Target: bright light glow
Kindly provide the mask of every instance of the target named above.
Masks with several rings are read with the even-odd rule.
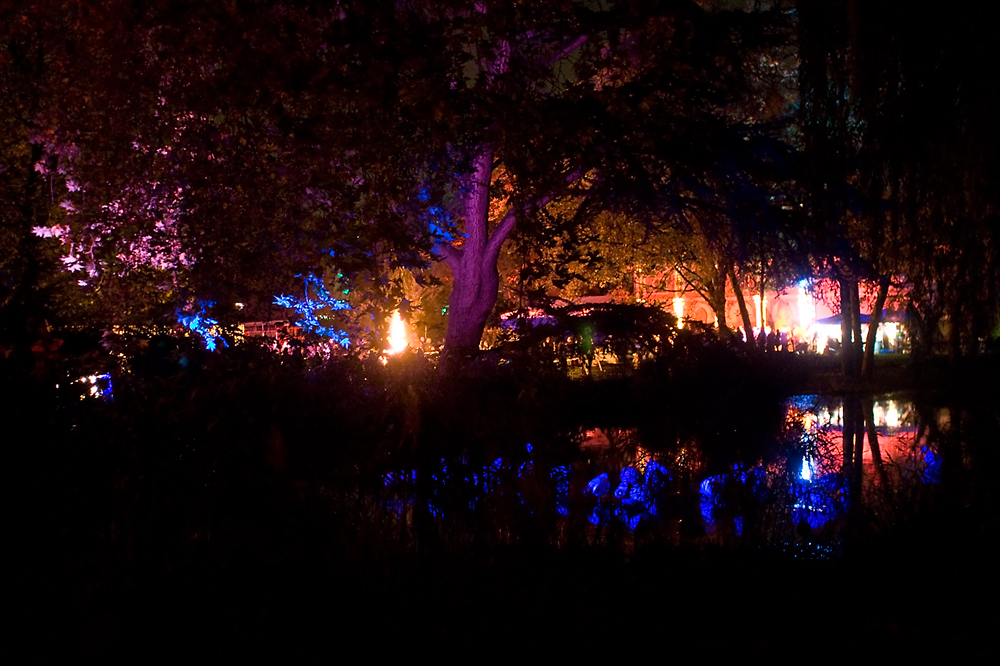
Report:
[[[758,316],[757,328],[764,328],[766,321],[767,298],[766,297],[762,300],[760,295],[756,293],[753,297],[755,312],[755,316]]]
[[[390,322],[388,339],[389,347],[385,352],[389,354],[396,354],[405,350],[409,345],[405,323],[402,320],[398,310],[393,312]]]
[[[827,345],[827,338],[823,336],[817,336],[816,349],[816,354],[822,354],[825,352]]]
[[[804,287],[797,298],[797,302],[799,319],[799,326],[804,329],[809,327],[815,319],[815,303]]]
[[[684,299],[679,297],[673,299],[673,312],[677,320],[678,329],[683,327],[684,307]]]
[[[899,426],[899,413],[894,402],[889,401],[885,411],[885,425],[891,428],[895,428]]]
[[[113,396],[113,388],[110,373],[104,373],[97,375],[92,375],[79,377],[76,381],[88,387],[86,391],[86,396],[81,394],[80,399],[82,400],[87,396],[95,398],[102,397],[110,400]],[[58,383],[55,388],[59,388]]]
[[[813,474],[810,464],[808,459],[804,458],[802,463],[802,467],[800,475],[803,480],[807,481],[811,481]]]

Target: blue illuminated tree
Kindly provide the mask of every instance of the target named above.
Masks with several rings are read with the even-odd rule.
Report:
[[[351,310],[351,305],[346,301],[332,296],[321,278],[312,273],[300,277],[304,277],[305,293],[304,298],[287,295],[276,296],[274,303],[294,311],[298,317],[293,323],[310,333],[333,341],[345,349],[351,346],[350,336],[345,330],[331,323],[333,313]],[[310,296],[310,287],[313,288]]]

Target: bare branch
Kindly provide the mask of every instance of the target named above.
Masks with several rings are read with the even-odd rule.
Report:
[[[679,263],[675,265],[675,269],[687,286],[704,299],[707,303],[711,304],[712,300],[707,290],[701,287],[699,283],[704,283],[704,278],[700,276],[697,272]]]
[[[583,45],[588,39],[588,35],[581,35],[558,47],[555,52],[551,54],[547,60],[547,65],[551,67],[566,57],[571,53]]]

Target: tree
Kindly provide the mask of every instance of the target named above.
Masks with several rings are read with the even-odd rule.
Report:
[[[454,214],[461,222],[464,238],[459,244],[438,243],[436,251],[453,270],[454,286],[449,303],[448,347],[455,353],[467,354],[478,347],[485,321],[496,301],[498,282],[496,263],[501,248],[519,220],[525,221],[559,196],[583,196],[592,204],[584,210],[618,210],[677,217],[690,206],[684,194],[706,183],[706,174],[718,173],[719,163],[711,153],[720,141],[737,138],[721,109],[737,89],[740,72],[740,48],[732,44],[743,17],[707,12],[692,4],[646,5],[623,3],[598,14],[568,3],[553,11],[481,5],[475,12],[457,15],[464,29],[480,38],[457,49],[474,57],[462,67],[474,73],[464,89],[470,100],[454,111],[471,130],[470,136],[452,145],[470,165],[454,199]],[[492,226],[489,216],[495,169],[501,164],[512,187],[508,207]]]
[[[994,121],[1000,104],[996,46],[981,8],[969,6],[946,12],[923,14],[905,22],[898,19],[907,8],[898,3],[869,4],[851,1],[799,3],[803,125],[813,211],[828,231],[826,263],[841,282],[841,296],[846,346],[845,371],[857,373],[861,356],[858,281],[870,280],[879,287],[869,335],[877,325],[890,285],[897,284],[905,291],[921,348],[929,350],[939,320],[951,322],[948,344],[951,356],[977,348],[996,320],[1000,268],[996,261],[996,204],[994,188],[984,185],[996,170],[997,127]],[[869,369],[874,346],[869,338],[864,365]]]
[[[0,51],[0,119],[0,334],[4,339],[36,334],[40,322],[58,315],[57,302],[65,298],[64,281],[59,279],[40,239],[31,232],[33,228],[47,224],[55,203],[50,185],[52,176],[45,173],[48,165],[44,162],[44,146],[35,133],[37,127],[33,122],[43,104],[41,90],[51,84],[53,73],[39,44],[48,26],[39,25],[6,8],[0,14],[2,47]]]
[[[794,167],[793,153],[784,136],[792,118],[792,60],[786,40],[789,26],[780,13],[721,15],[707,12],[697,17],[672,15],[623,37],[614,56],[591,64],[602,83],[598,89],[578,93],[598,110],[583,128],[592,134],[591,145],[597,155],[586,181],[570,204],[556,202],[538,215],[544,229],[555,229],[550,220],[561,220],[554,246],[565,255],[566,245],[575,245],[574,270],[588,270],[587,278],[620,287],[623,277],[677,272],[711,304],[726,331],[725,293],[728,278],[742,297],[737,272],[744,273],[751,262],[761,266],[762,257],[781,272],[768,273],[769,282],[804,264],[790,257],[801,253],[802,215],[788,212],[797,210],[790,185]],[[520,229],[513,239],[518,246],[538,235]],[[679,29],[693,32],[689,40],[676,39]],[[712,79],[692,82],[693,71]],[[721,33],[729,49],[716,41]],[[750,328],[744,306],[744,326]],[[710,66],[702,61],[716,57]]]
[[[446,344],[458,358],[477,349],[485,322],[498,297],[497,257],[512,230],[561,196],[586,196],[589,210],[609,209],[680,220],[698,188],[724,187],[716,148],[745,140],[725,108],[738,93],[756,16],[705,10],[692,3],[558,4],[410,2],[375,8],[360,2],[319,10],[290,1],[249,3],[219,9],[156,2],[141,6],[108,0],[59,8],[69,30],[43,43],[57,69],[35,120],[48,162],[58,161],[54,187],[69,216],[49,230],[68,250],[65,260],[96,297],[113,293],[116,301],[129,300],[136,280],[176,303],[211,297],[224,309],[248,293],[285,292],[293,277],[313,268],[343,273],[348,281],[363,274],[385,296],[396,268],[423,265],[422,252],[431,248],[453,271]],[[498,198],[494,178],[502,166],[506,191]],[[500,200],[504,206],[491,222],[490,211]]]
[[[291,290],[295,274],[334,269],[385,295],[394,266],[422,263],[430,232],[407,223],[406,210],[420,187],[430,187],[425,156],[430,154],[423,117],[405,118],[382,98],[407,86],[408,64],[397,57],[399,41],[379,28],[379,13],[316,10],[290,2],[261,2],[221,8],[163,2],[136,5],[108,0],[85,5],[27,6],[15,13],[13,25],[33,25],[29,55],[46,64],[46,75],[28,83],[37,107],[23,118],[26,135],[54,199],[66,216],[34,223],[38,234],[59,239],[65,252],[64,262],[92,298],[109,302],[109,324],[129,319],[128,305],[146,301],[150,292],[162,294],[168,311],[197,299],[215,300],[225,316],[239,300],[259,312],[270,307],[273,295]],[[355,43],[353,37],[371,27],[373,39]]]

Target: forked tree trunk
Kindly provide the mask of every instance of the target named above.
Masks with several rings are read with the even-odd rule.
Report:
[[[454,285],[449,298],[448,313],[448,322],[445,345],[449,353],[473,354],[479,347],[487,320],[497,300],[499,281],[496,262],[476,261],[472,260],[467,255],[457,267],[453,267]]]
[[[549,195],[540,197],[529,205],[510,208],[490,233],[489,224],[490,187],[493,165],[493,145],[481,144],[472,162],[473,171],[464,183],[461,210],[464,217],[465,238],[461,247],[441,244],[434,250],[450,267],[454,280],[452,291],[449,297],[447,330],[445,341],[444,360],[446,368],[460,366],[463,360],[475,355],[478,351],[487,320],[498,298],[499,276],[497,266],[499,251],[514,227],[518,214],[529,214],[548,204],[553,197]],[[572,182],[580,176],[575,172],[567,175],[567,182]]]
[[[488,235],[488,217],[493,154],[491,145],[483,145],[473,161],[474,170],[466,184],[462,207],[465,223],[465,240],[461,248],[443,247],[440,252],[452,271],[454,282],[448,305],[448,321],[445,345],[446,353],[457,358],[473,355],[478,350],[487,319],[497,300],[499,280],[497,268],[497,258],[500,246],[512,227],[503,230],[505,219],[494,232],[493,239]]]
[[[464,218],[465,239],[460,248],[441,243],[433,251],[450,266],[454,279],[453,288],[449,298],[447,328],[443,361],[445,369],[461,366],[463,360],[477,354],[487,320],[498,298],[499,279],[497,261],[501,247],[511,232],[519,216],[530,214],[548,204],[553,198],[552,194],[542,196],[526,205],[513,206],[489,232],[489,207],[495,145],[484,141],[473,148],[472,172],[462,184],[461,213]],[[489,55],[477,61],[488,87],[493,88],[508,71],[512,52],[512,41],[500,39],[483,51]],[[587,36],[581,35],[572,40],[560,42],[539,62],[551,67],[574,51],[587,40]],[[567,184],[574,182],[582,175],[578,170],[565,175]],[[482,15],[487,11],[487,3],[476,3],[475,10]]]

